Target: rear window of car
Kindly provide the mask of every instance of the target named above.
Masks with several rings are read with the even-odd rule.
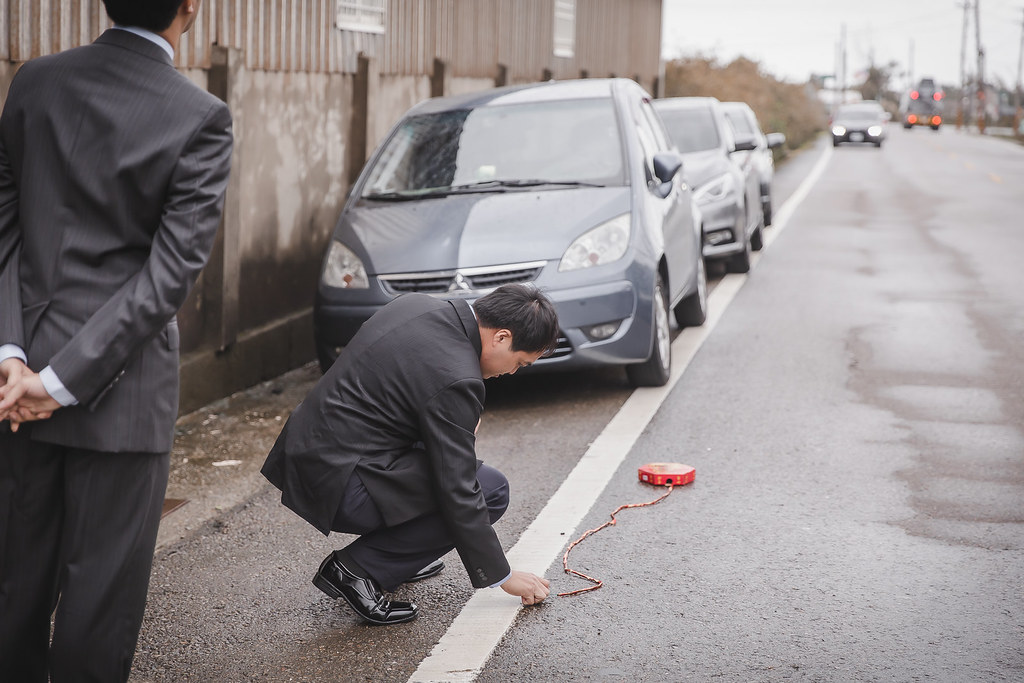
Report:
[[[364,195],[449,188],[490,181],[546,181],[566,183],[578,182],[605,185],[625,185],[623,149],[614,104],[610,98],[542,102],[494,106],[413,116],[402,123],[382,151],[365,186]]]

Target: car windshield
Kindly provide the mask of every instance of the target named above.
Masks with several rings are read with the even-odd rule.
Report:
[[[401,125],[382,151],[366,183],[363,196],[371,198],[410,198],[459,192],[502,191],[517,187],[615,185],[625,185],[623,152],[614,108],[611,99],[586,99],[484,107],[412,116]]]
[[[865,121],[878,120],[881,116],[881,112],[874,108],[845,108],[838,111],[837,117],[845,120],[858,121]]]
[[[660,109],[659,113],[673,141],[682,153],[690,153],[713,149],[719,146],[719,137],[711,109],[704,107],[685,109]]]

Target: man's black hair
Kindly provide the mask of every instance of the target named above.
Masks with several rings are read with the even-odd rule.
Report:
[[[518,284],[502,285],[494,291],[477,300],[473,305],[480,325],[493,329],[509,329],[512,334],[512,350],[532,353],[553,351],[557,343],[559,329],[556,312],[550,300],[535,287]]]
[[[103,0],[109,18],[117,24],[145,29],[156,33],[167,29],[173,21],[181,5],[184,0]]]

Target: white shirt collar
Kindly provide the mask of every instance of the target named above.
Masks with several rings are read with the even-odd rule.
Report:
[[[146,39],[162,48],[173,61],[174,55],[174,50],[170,43],[163,37],[155,33],[145,29],[131,26],[115,25],[113,28],[129,32]]]

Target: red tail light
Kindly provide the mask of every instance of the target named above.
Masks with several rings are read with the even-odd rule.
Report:
[[[910,93],[910,95],[911,99],[916,100],[919,98],[919,92],[915,90]]]
[[[939,101],[944,97],[944,93],[942,92],[937,92],[933,94],[933,98],[935,101]]]
[[[909,114],[907,118],[908,123],[913,124],[917,123],[918,119],[916,115],[912,114]]]
[[[940,125],[942,120],[940,116],[937,115],[932,117],[931,122],[932,125],[936,126]]]

